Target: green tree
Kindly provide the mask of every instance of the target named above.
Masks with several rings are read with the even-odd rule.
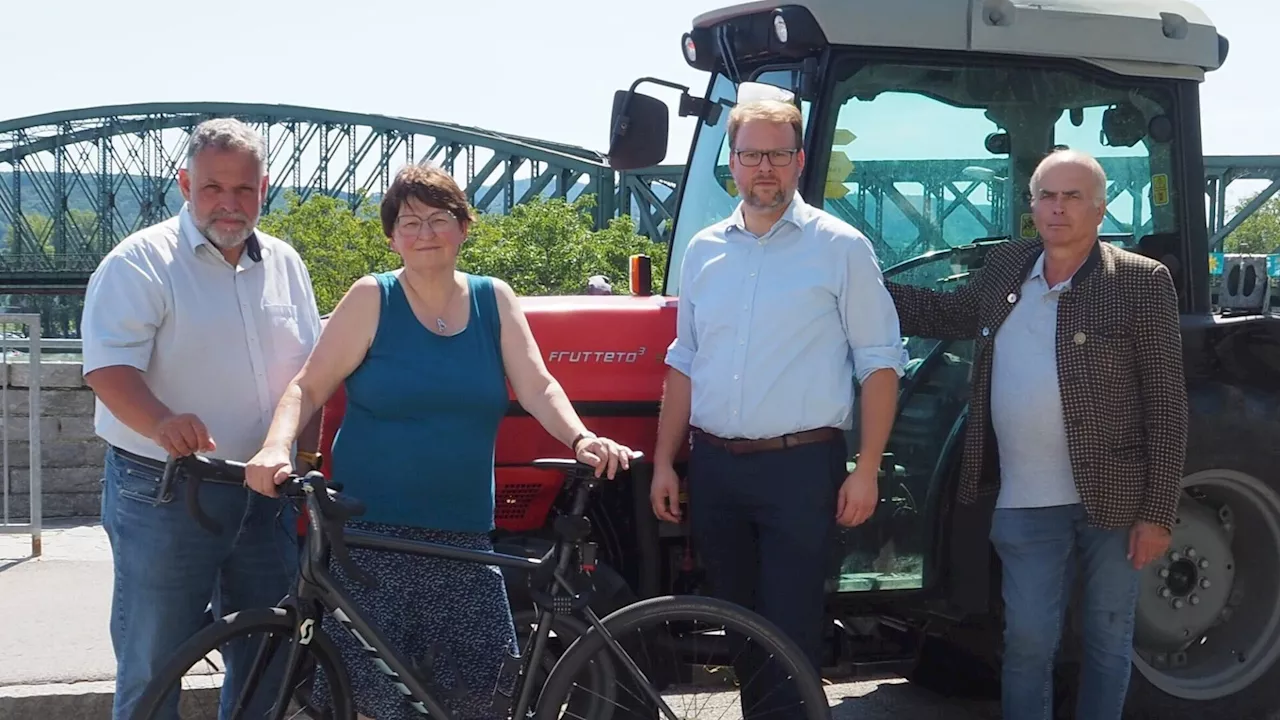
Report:
[[[519,295],[557,295],[582,293],[590,275],[601,274],[610,278],[616,295],[628,292],[629,258],[635,254],[645,254],[653,258],[655,292],[661,288],[661,273],[665,265],[666,247],[636,234],[634,222],[627,216],[612,219],[604,229],[592,231],[593,196],[581,196],[571,203],[561,199],[538,199],[516,206],[509,215],[482,215],[470,231],[468,241],[460,250],[459,267],[469,272],[503,278]]]
[[[593,198],[586,196],[569,203],[559,199],[537,200],[516,206],[510,215],[481,215],[473,225],[459,255],[459,268],[470,273],[489,275],[506,280],[520,296],[583,293],[588,278],[596,273],[610,277],[616,295],[628,293],[629,257],[638,253],[652,257],[654,293],[661,289],[667,247],[638,234],[630,217],[615,218],[600,231],[592,231]],[[402,264],[382,232],[376,204],[365,200],[353,212],[344,201],[316,194],[304,201],[292,193],[284,206],[263,217],[259,224],[264,231],[293,244],[306,263],[311,275],[320,313],[329,313],[354,281],[363,275],[393,269]]]
[[[10,226],[0,226],[0,237],[8,254],[21,254],[30,253],[34,250],[51,257],[56,255],[55,246],[56,223],[52,217],[37,212],[23,212],[25,222],[23,243],[21,247],[9,243],[17,237]],[[93,237],[98,221],[97,213],[92,210],[70,208],[64,221],[64,232],[67,243],[66,251],[70,253],[80,252],[83,244]]]
[[[1269,199],[1225,238],[1223,245],[1224,251],[1230,253],[1261,254],[1271,254],[1280,250],[1280,193]],[[1237,213],[1258,195],[1254,195],[1241,200],[1232,211]]]
[[[353,212],[344,200],[316,194],[303,201],[296,193],[288,193],[285,207],[274,210],[260,220],[259,227],[265,232],[288,242],[298,251],[306,264],[312,279],[318,308],[322,314],[331,312],[350,286],[361,276],[398,267],[401,259],[390,249],[387,238],[383,235],[376,204],[363,200]]]

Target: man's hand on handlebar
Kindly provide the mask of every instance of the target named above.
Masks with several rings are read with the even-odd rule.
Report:
[[[163,417],[152,432],[152,439],[171,456],[182,457],[197,453],[216,451],[216,446],[205,425],[195,414],[185,413]]]
[[[263,448],[246,464],[245,482],[252,490],[269,497],[278,497],[277,486],[287,481],[293,471],[289,448],[268,446]]]

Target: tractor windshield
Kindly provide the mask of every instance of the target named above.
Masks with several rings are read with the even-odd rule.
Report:
[[[806,123],[812,125],[808,169],[826,175],[821,183],[810,177],[807,188],[823,187],[824,207],[861,230],[873,243],[885,268],[923,254],[991,238],[1034,237],[1028,206],[1028,181],[1037,163],[1053,146],[1068,146],[1097,156],[1108,174],[1108,212],[1101,231],[1106,238],[1130,246],[1147,235],[1177,232],[1173,99],[1167,82],[1122,77],[1080,64],[1033,64],[996,59],[985,64],[969,56],[954,61],[873,58],[853,51],[835,57],[821,82],[825,97],[817,116],[803,103]],[[700,127],[689,166],[672,247],[668,294],[678,294],[678,267],[688,240],[702,228],[727,216],[738,202],[728,171],[727,111],[714,124]],[[712,80],[710,100],[732,104],[735,85],[719,74]],[[793,80],[791,72],[773,72],[754,79],[790,88]]]
[[[1128,246],[1147,235],[1175,232],[1172,99],[1162,85],[1143,86],[1082,70],[995,63],[985,65],[872,61],[851,56],[836,61],[831,87],[831,117],[822,118],[830,143],[824,196],[826,208],[862,230],[872,240],[885,267],[933,250],[946,249],[985,238],[1036,236],[1028,208],[1030,175],[1049,149],[1063,145],[1098,157],[1108,176],[1108,211],[1100,232]]]

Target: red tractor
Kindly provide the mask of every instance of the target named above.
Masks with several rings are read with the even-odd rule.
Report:
[[[731,213],[738,199],[727,169],[726,116],[741,92],[771,85],[791,93],[806,118],[804,197],[860,228],[876,246],[887,278],[948,289],[964,282],[992,245],[1035,235],[1028,208],[1028,180],[1039,160],[1054,146],[1069,146],[1098,156],[1111,180],[1103,240],[1157,258],[1172,270],[1183,315],[1184,357],[1192,414],[1182,505],[1170,552],[1143,573],[1128,704],[1134,718],[1249,718],[1280,710],[1280,398],[1280,325],[1271,307],[1267,260],[1220,255],[1221,234],[1208,235],[1199,115],[1199,83],[1225,60],[1228,44],[1202,11],[1185,0],[892,0],[796,0],[782,6],[754,1],[701,15],[681,41],[685,59],[710,77],[702,98],[673,83],[650,81],[680,91],[679,113],[697,123],[672,225],[666,287],[657,297],[635,288],[630,296],[526,298],[524,307],[546,362],[590,427],[652,455],[666,348],[673,338],[679,267],[691,236]],[[1000,573],[977,509],[956,505],[954,498],[973,344],[904,337],[909,356],[877,514],[861,527],[842,531],[830,552],[828,665],[834,671],[893,670],[942,691],[993,687],[1001,655]],[[601,563],[593,577],[602,610],[638,597],[701,591],[697,557],[685,527],[656,521],[648,505],[649,468],[641,464],[602,493],[591,515]],[[562,479],[530,466],[533,459],[567,452],[514,402],[497,444],[497,523],[503,545],[542,554]],[[609,162],[618,171],[652,167],[665,157],[669,112],[662,100],[635,92],[645,79],[615,97]],[[340,394],[325,410],[329,439],[343,408]],[[1068,671],[1077,656],[1069,621],[1062,665]],[[1073,694],[1073,672],[1057,683],[1065,698]],[[850,457],[859,450],[856,426],[848,435]],[[513,584],[513,604],[527,603]],[[1220,277],[1210,263],[1230,265]]]

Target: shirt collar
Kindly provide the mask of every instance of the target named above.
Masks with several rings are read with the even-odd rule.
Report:
[[[1045,258],[1045,255],[1042,251],[1038,256],[1031,269],[1029,275],[1029,279],[1043,278],[1043,274]]]
[[[1041,251],[1031,269],[1028,276],[1029,281],[1038,279],[1043,281],[1046,287],[1048,287],[1047,279],[1044,278],[1044,273],[1045,253]],[[1048,289],[1051,290],[1069,290],[1072,286],[1075,274],[1055,286]],[[1079,274],[1079,269],[1076,273]]]
[[[797,228],[802,228],[809,216],[810,207],[798,191],[793,194],[791,201],[774,228],[785,222],[790,224]],[[743,204],[741,200],[729,218],[729,227],[748,233],[742,211]]]
[[[179,221],[180,235],[191,249],[194,254],[201,245],[207,245],[209,249],[218,252],[218,248],[205,237],[195,225],[193,216],[191,215],[189,203],[184,203],[179,213]],[[264,254],[264,248],[254,228],[245,242],[245,254],[252,262],[261,262]]]

